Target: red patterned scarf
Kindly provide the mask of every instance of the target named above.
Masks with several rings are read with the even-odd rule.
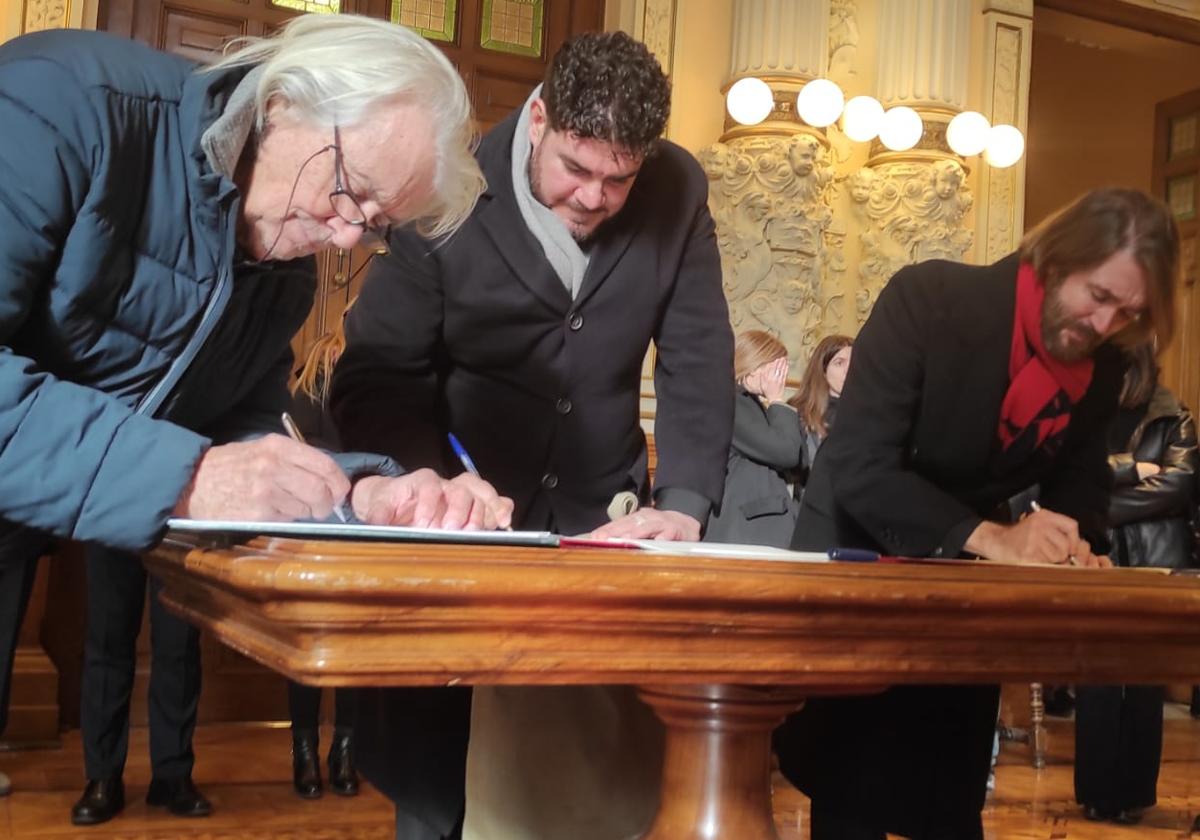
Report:
[[[1091,381],[1094,365],[1090,358],[1074,363],[1064,363],[1051,356],[1043,343],[1041,327],[1045,288],[1031,265],[1023,263],[1019,266],[1013,334],[1009,365],[1009,387],[1002,404],[998,433],[1004,462],[1017,463],[1043,448],[1052,454],[1058,447],[1069,423],[1072,407],[1083,397]]]

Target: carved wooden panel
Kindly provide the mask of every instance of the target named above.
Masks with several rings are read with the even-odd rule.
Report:
[[[234,17],[219,17],[198,13],[190,9],[164,5],[163,9],[160,46],[166,50],[202,62],[219,52],[224,44],[231,38],[246,34],[246,20]]]

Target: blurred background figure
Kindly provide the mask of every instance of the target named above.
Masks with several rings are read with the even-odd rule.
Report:
[[[822,339],[813,351],[797,392],[788,402],[798,413],[802,435],[802,455],[795,491],[796,499],[801,496],[805,479],[815,459],[818,449],[832,428],[851,358],[853,338],[843,335],[830,335]]]
[[[341,449],[334,425],[325,408],[331,371],[345,348],[344,321],[339,320],[335,329],[325,334],[314,343],[292,386],[291,414],[310,444],[333,451]],[[288,680],[288,700],[292,729],[293,784],[298,797],[314,800],[322,795],[323,789],[319,757],[319,721],[321,688],[304,685]],[[355,694],[352,688],[335,689],[333,737],[327,758],[330,788],[341,796],[353,796],[359,793],[359,780],[354,762],[353,722]],[[352,299],[343,312],[343,319],[353,304]]]
[[[1115,480],[1109,508],[1113,562],[1119,566],[1183,568],[1192,565],[1193,539],[1191,513],[1194,508],[1197,464],[1197,440],[1192,416],[1171,392],[1157,383],[1157,367],[1150,345],[1135,348],[1121,395],[1120,409],[1109,431],[1110,462]],[[1076,740],[1075,795],[1087,818],[1132,825],[1140,820],[1144,809],[1154,805],[1162,746],[1164,688],[1160,686],[1078,686],[1076,692]]]
[[[793,533],[798,507],[792,496],[785,473],[796,468],[801,460],[801,431],[796,412],[784,399],[788,368],[787,347],[766,331],[752,330],[737,335],[734,352],[734,374],[737,385],[732,442],[728,458],[727,473],[721,505],[709,517],[705,540],[713,542],[745,543],[786,547]]]

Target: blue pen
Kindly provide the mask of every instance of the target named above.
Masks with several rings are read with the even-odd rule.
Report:
[[[452,448],[465,470],[473,475],[477,476],[481,475],[467,452],[460,442],[453,433],[448,433],[447,437]]]
[[[848,548],[840,547],[829,549],[827,553],[831,560],[835,560],[853,562],[878,562],[881,556],[879,552],[864,549]]]
[[[453,433],[447,433],[448,440],[454,452],[467,472],[479,478],[480,474],[474,463],[461,443]],[[503,529],[509,531],[513,530],[510,524]]]

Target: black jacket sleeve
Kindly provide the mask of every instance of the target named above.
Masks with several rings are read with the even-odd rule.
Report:
[[[929,330],[925,327],[927,306],[916,285],[922,272],[932,270],[927,266],[903,268],[882,291],[873,311],[856,340],[850,373],[838,409],[836,430],[824,442],[818,460],[828,459],[834,503],[887,552],[917,556],[958,555],[969,533],[983,520],[970,507],[907,465],[906,455],[921,396]]]
[[[1198,460],[1197,443],[1194,422],[1190,412],[1183,410],[1169,421],[1160,456],[1157,462],[1163,471],[1131,484],[1114,488],[1108,512],[1111,525],[1119,526],[1138,521],[1186,514],[1192,506],[1195,487]],[[1133,460],[1132,452],[1121,456]]]

